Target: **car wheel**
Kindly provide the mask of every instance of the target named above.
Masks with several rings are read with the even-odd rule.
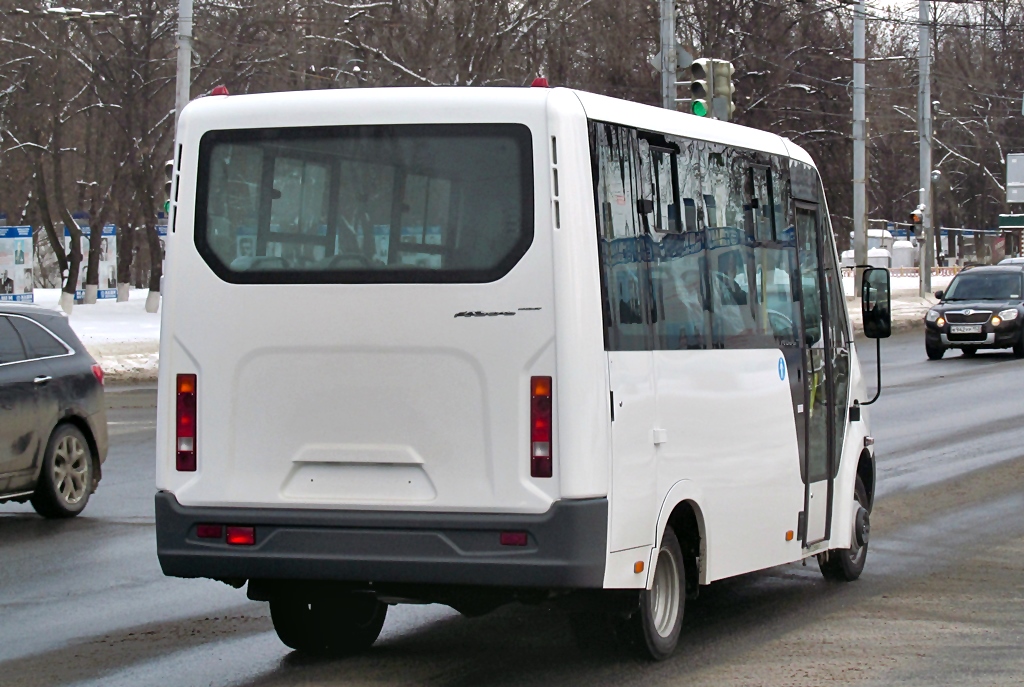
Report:
[[[643,656],[656,660],[665,660],[675,651],[681,630],[686,598],[685,570],[680,546],[673,530],[669,528],[665,532],[658,554],[651,590],[643,590],[640,595],[640,608],[628,620],[628,632],[634,645]]]
[[[974,357],[978,351],[977,347],[962,347],[962,355],[965,357]]]
[[[853,525],[853,530],[850,548],[843,550],[830,550],[818,556],[819,567],[824,577],[829,580],[849,582],[859,578],[865,566],[870,532],[870,519],[866,504],[868,503],[867,493],[861,478],[857,477],[855,487],[855,499],[859,506]]]
[[[941,360],[946,350],[943,346],[934,346],[926,342],[925,346],[926,348],[926,353],[929,360]]]
[[[78,428],[69,424],[60,424],[52,433],[47,445],[39,480],[30,501],[35,511],[46,518],[69,518],[78,515],[85,507],[89,499],[93,484],[93,458],[86,438]]]
[[[1024,358],[1024,330],[1022,330],[1021,334],[1018,339],[1014,344],[1012,349],[1015,357],[1020,358]]]
[[[384,623],[388,607],[371,594],[348,593],[342,595],[310,602],[286,598],[270,600],[270,608],[272,621],[279,638],[284,644],[297,651],[320,656],[338,656],[350,654],[369,648],[378,638]]]

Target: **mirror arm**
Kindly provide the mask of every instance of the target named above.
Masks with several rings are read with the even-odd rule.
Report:
[[[881,375],[880,339],[876,339],[876,357],[877,379],[877,386],[875,395],[871,400],[860,403],[861,406],[871,405],[879,398],[882,386]]]

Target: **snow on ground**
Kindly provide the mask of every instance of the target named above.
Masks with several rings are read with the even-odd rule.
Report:
[[[93,305],[75,305],[70,316],[70,324],[91,354],[100,363],[110,381],[121,382],[155,381],[158,367],[158,352],[160,332],[160,315],[145,312],[145,306],[148,290],[131,290],[128,302],[117,303],[114,299],[99,300]],[[59,289],[34,289],[35,304],[59,311]]]
[[[151,382],[157,380],[160,316],[144,311],[148,290],[131,290],[128,302],[118,303],[113,300],[101,300],[92,305],[74,305],[70,320],[71,326],[93,356],[101,365],[109,379],[114,382]],[[916,277],[893,277],[891,283],[894,328],[912,326],[921,320],[928,309],[936,301],[932,296],[922,299],[917,296],[918,284]],[[60,290],[56,289],[35,289],[35,304],[59,311]],[[843,281],[853,321],[858,328],[860,324],[859,302],[853,296],[854,284],[852,277],[845,277]],[[952,277],[946,276],[934,276],[932,290],[945,289]]]

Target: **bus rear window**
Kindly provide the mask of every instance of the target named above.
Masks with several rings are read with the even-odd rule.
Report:
[[[489,282],[504,276],[524,255],[533,239],[533,194],[531,138],[528,127],[512,124],[414,125],[292,128],[208,132],[201,140],[195,231],[197,249],[220,278],[232,283],[316,283]]]

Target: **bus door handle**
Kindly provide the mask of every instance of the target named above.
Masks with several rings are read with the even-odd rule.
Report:
[[[662,429],[656,428],[652,430],[653,438],[653,442],[656,446],[667,442],[667,429]]]

